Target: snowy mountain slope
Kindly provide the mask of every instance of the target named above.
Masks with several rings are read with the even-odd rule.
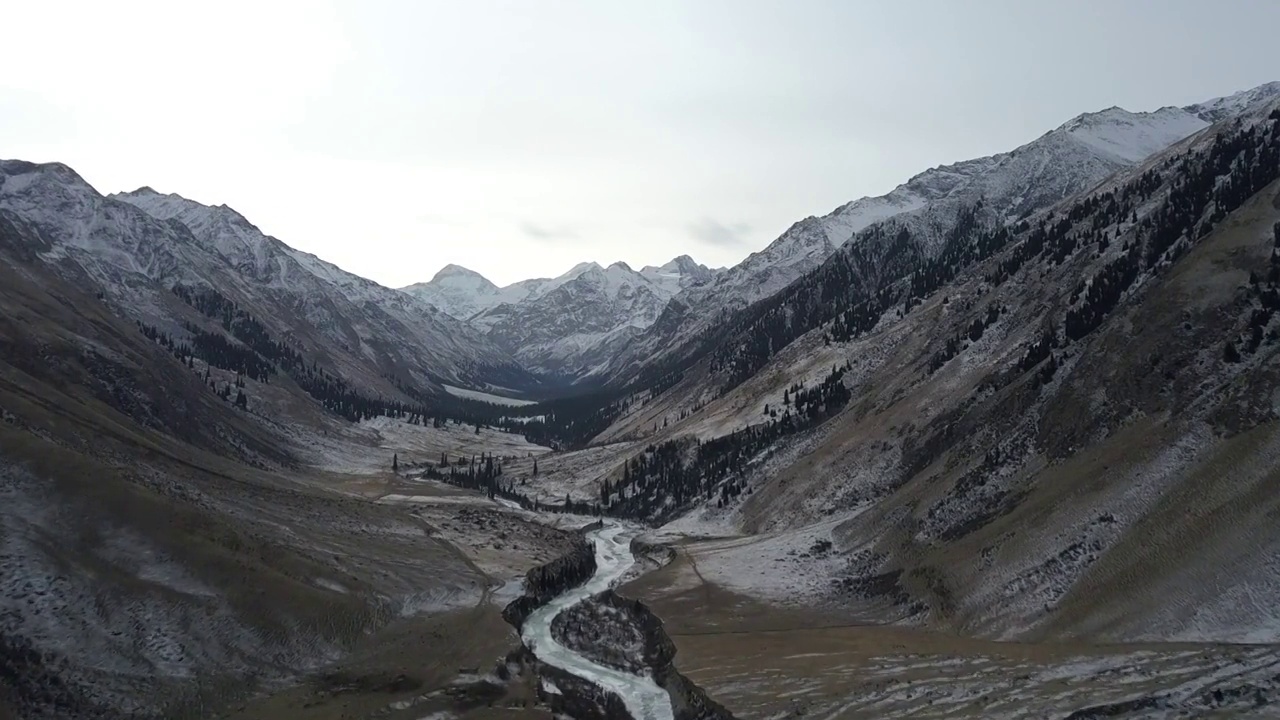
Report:
[[[397,382],[426,390],[442,379],[465,385],[491,379],[509,385],[532,381],[512,358],[473,330],[413,298],[355,276],[267,236],[230,208],[212,207],[148,190],[105,198],[65,165],[0,161],[0,206],[35,227],[44,245],[39,250],[42,258],[70,273],[86,273],[124,313],[180,337],[192,311],[168,290],[174,287],[211,288],[260,320],[274,336],[368,391],[394,397],[399,393]]]
[[[697,263],[688,255],[681,255],[660,266],[644,266],[638,273],[657,285],[662,286],[673,295],[683,289],[708,282],[725,269],[711,269]]]
[[[1182,108],[1168,107],[1150,112],[1133,113],[1117,107],[1079,115],[1041,137],[1010,152],[933,168],[922,172],[885,195],[854,200],[821,217],[809,217],[794,224],[770,245],[723,272],[698,271],[690,259],[677,274],[650,267],[640,272],[654,281],[652,290],[662,298],[658,316],[651,317],[652,300],[624,300],[593,315],[564,293],[542,300],[593,265],[584,263],[556,279],[523,281],[501,289],[471,271],[450,266],[430,282],[404,289],[496,335],[504,348],[544,371],[597,378],[627,378],[641,367],[689,352],[680,347],[716,324],[725,312],[732,312],[781,291],[798,278],[820,266],[839,247],[868,233],[893,234],[906,227],[925,253],[936,252],[946,233],[963,213],[981,204],[980,223],[1011,222],[1083,191],[1109,175],[1207,127],[1214,120],[1280,93],[1280,82]],[[584,296],[599,302],[601,292],[586,287]],[[679,283],[662,283],[661,276],[680,275]],[[633,303],[634,313],[620,307]]]
[[[579,265],[570,272],[571,278],[557,283],[554,287],[517,303],[499,305],[475,317],[472,322],[488,329],[490,337],[532,369],[565,377],[577,377],[586,369],[612,356],[638,333],[652,324],[678,291],[713,278],[714,272],[683,255],[662,266],[649,266],[637,272],[621,261],[604,268],[594,263]]]
[[[525,295],[519,292],[517,286],[526,287],[520,283],[505,288],[500,288],[478,273],[454,264],[450,264],[441,269],[430,281],[403,287],[401,291],[418,298],[436,307],[455,318],[465,320],[486,309],[502,302],[516,302]],[[523,283],[540,283],[540,280],[530,280]],[[507,289],[513,291],[504,294]]]
[[[402,287],[401,291],[419,298],[462,320],[476,320],[479,326],[488,329],[493,322],[476,317],[488,310],[503,304],[516,305],[526,301],[533,301],[589,271],[601,269],[596,262],[582,262],[555,278],[532,278],[499,287],[479,273],[455,264],[444,266],[430,281]],[[700,265],[687,255],[682,255],[661,266],[646,266],[637,273],[654,286],[655,291],[672,296],[681,289],[710,280],[718,271]]]
[[[478,383],[487,374],[495,380],[529,380],[515,361],[471,328],[419,300],[350,273],[266,235],[237,212],[225,206],[209,207],[183,197],[145,189],[113,195],[109,199],[134,206],[161,220],[179,223],[189,229],[198,242],[219,255],[236,274],[251,281],[248,306],[264,307],[261,317],[270,317],[268,306],[287,307],[290,315],[304,321],[302,328],[293,322],[279,331],[301,337],[309,325],[320,344],[345,348],[356,356],[345,370],[352,375],[376,367],[385,375],[409,374],[404,379],[425,386],[439,379]]]
[[[1185,110],[1174,108],[1165,108],[1137,116],[1116,106],[1099,112],[1083,114],[1066,123],[1054,132],[1062,132],[1103,155],[1122,163],[1135,163],[1208,126],[1209,122]]]
[[[526,280],[499,288],[480,274],[453,264],[445,267],[430,281],[402,288],[402,292],[432,304],[486,333],[501,347],[537,371],[568,377],[613,355],[657,318],[671,297],[685,289],[709,282],[720,272],[701,265],[685,254],[659,266],[646,266],[637,272],[621,261],[604,268],[593,262],[580,263],[558,277]]]
[[[676,295],[665,318],[607,365],[592,371],[609,378],[631,376],[643,365],[667,361],[690,351],[682,346],[714,324],[728,311],[734,311],[777,292],[805,273],[815,269],[839,247],[871,237],[893,237],[905,229],[925,254],[936,252],[961,215],[979,206],[978,223],[993,224],[1017,220],[1086,190],[1108,176],[1207,127],[1213,119],[1280,96],[1280,82],[1191,106],[1136,113],[1117,108],[1083,114],[1013,151],[923,171],[884,196],[853,201],[822,217],[811,217],[798,222],[767,247],[707,283]]]
[[[539,297],[598,265],[590,262],[582,262],[561,275],[553,278],[533,278],[519,281],[500,288],[479,273],[455,264],[446,265],[428,282],[412,284],[399,290],[432,304],[459,320],[474,320],[485,311],[503,304],[516,304]],[[480,321],[479,326],[487,330],[488,325]]]
[[[1217,122],[1228,117],[1239,115],[1250,107],[1269,100],[1280,95],[1280,81],[1273,81],[1251,89],[1187,106],[1183,110],[1194,114],[1207,122]]]
[[[929,201],[928,188],[915,187],[908,183],[881,197],[865,198],[851,202],[820,218],[810,217],[796,223],[768,246],[717,276],[712,282],[688,290],[679,297],[683,304],[700,312],[743,306],[779,291],[796,278],[814,268],[855,233],[877,221],[924,206]],[[958,175],[941,169],[936,182],[943,183]]]
[[[838,368],[843,395],[811,416],[818,421],[739,457],[695,515],[723,532],[762,533],[761,540],[826,527],[832,547],[809,564],[811,599],[866,613],[868,622],[900,621],[997,638],[1257,642],[1280,641],[1280,614],[1269,599],[1280,586],[1276,525],[1280,414],[1274,391],[1280,370],[1280,96],[1250,105],[1211,128],[1036,214],[1016,228],[980,228],[969,251],[949,254],[938,263],[924,253],[905,253],[897,266],[859,294],[837,296],[858,245],[847,246],[811,276],[764,302],[752,321],[732,328],[719,354],[689,368],[671,388],[638,399],[598,441],[635,440],[637,448],[698,438],[708,454],[718,445],[733,450],[798,415],[796,383],[811,391]],[[817,312],[819,301],[843,305],[792,337],[787,322]],[[758,351],[765,360],[736,382],[734,361]],[[660,465],[664,477],[706,478],[706,474]],[[634,504],[634,484],[619,496]],[[697,469],[716,468],[715,456]],[[670,512],[660,501],[650,511]]]

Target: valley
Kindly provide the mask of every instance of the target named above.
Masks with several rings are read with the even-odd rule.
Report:
[[[363,279],[265,234],[237,211],[147,189],[104,195],[62,163],[0,162],[0,718],[425,718],[580,717],[689,718],[1269,717],[1280,704],[1280,319],[1280,82],[1233,95],[1139,114],[1116,108],[1083,114],[1011,151],[923,171],[889,193],[802,220],[737,266],[711,269],[683,254],[660,266],[582,263],[563,275],[499,286],[457,264],[400,291]]]

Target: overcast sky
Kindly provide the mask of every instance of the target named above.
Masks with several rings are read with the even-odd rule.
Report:
[[[657,264],[684,252],[709,265],[728,265],[765,246],[793,222],[862,196],[881,194],[927,167],[1012,149],[1082,112],[1117,105],[1136,111],[1186,104],[1280,79],[1280,2],[1256,1],[883,2],[614,2],[264,2],[8,2],[0,54],[0,157],[67,162],[103,193],[145,186],[237,209],[270,235],[390,286],[426,280],[447,262],[465,265],[499,282],[558,274],[581,260]]]

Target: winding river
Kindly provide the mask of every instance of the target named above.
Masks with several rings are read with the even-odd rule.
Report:
[[[589,581],[558,596],[532,613],[523,624],[522,637],[525,644],[542,661],[593,683],[619,696],[635,720],[673,720],[674,715],[669,694],[650,677],[638,675],[601,665],[560,644],[551,634],[551,625],[557,615],[588,597],[608,589],[636,563],[629,547],[633,532],[620,525],[610,524],[587,534],[587,539],[594,543],[597,569]]]

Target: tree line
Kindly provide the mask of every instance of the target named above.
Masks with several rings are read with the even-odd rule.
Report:
[[[603,514],[655,522],[670,517],[696,501],[718,497],[722,504],[738,496],[746,488],[742,474],[753,461],[782,438],[814,427],[843,408],[851,400],[851,393],[842,380],[849,368],[848,364],[834,367],[821,383],[813,387],[786,391],[783,409],[768,420],[706,441],[682,438],[651,445],[624,464],[622,478],[603,482],[600,491],[600,504]]]

